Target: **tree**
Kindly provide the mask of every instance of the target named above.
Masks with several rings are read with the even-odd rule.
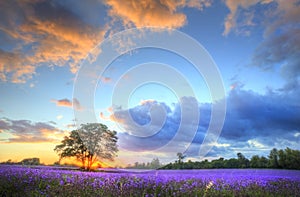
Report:
[[[158,158],[154,158],[151,162],[150,164],[150,168],[153,169],[157,169],[161,166],[160,162]]]
[[[111,160],[115,157],[118,150],[117,145],[117,141],[118,139],[116,135],[116,131],[108,130],[107,126],[99,123],[88,123],[86,124],[82,124],[80,129],[71,131],[70,135],[63,138],[65,139],[61,141],[61,144],[57,145],[54,150],[59,154],[60,160],[64,158],[70,157],[74,157],[82,163],[82,168],[86,170],[90,171],[92,166],[96,161],[98,159],[106,159]]]
[[[19,163],[23,165],[40,165],[40,159],[38,158],[28,158],[24,159],[20,162]]]
[[[239,168],[248,168],[249,166],[249,160],[241,153],[237,153],[237,155],[239,163]]]
[[[269,159],[269,163],[268,167],[273,168],[277,168],[279,167],[278,160],[278,152],[276,148],[273,148],[270,152],[269,157],[268,155]]]
[[[287,160],[286,155],[284,150],[279,150],[278,153],[278,158],[279,156],[278,163],[279,167],[282,168],[287,168],[286,162]]]
[[[267,168],[268,166],[269,161],[266,157],[262,156],[260,158],[260,166],[261,164],[260,168]]]
[[[235,158],[230,158],[230,159],[225,161],[225,168],[238,168],[239,166],[239,161]]]
[[[136,170],[139,166],[139,162],[135,162],[134,164],[134,168],[136,168]]]
[[[261,161],[259,156],[258,155],[254,155],[254,157],[253,155],[250,161],[250,167],[253,168],[261,168]]]
[[[287,169],[300,169],[300,151],[298,150],[293,150],[287,147],[285,150],[279,150],[278,153],[278,161],[279,167]]]
[[[68,157],[76,157],[77,160],[82,162],[82,167],[85,168],[86,155],[88,154],[87,148],[86,147],[83,143],[79,135],[79,130],[72,130],[69,136],[65,136],[60,145],[57,145],[54,150],[58,153],[59,157],[59,162],[60,164],[61,159]]]
[[[181,163],[185,157],[186,156],[182,154],[184,153],[177,153],[178,161],[178,163]]]
[[[221,157],[221,158],[214,160],[211,161],[211,167],[214,168],[223,168],[224,166],[224,162],[225,164],[224,160],[225,159]]]

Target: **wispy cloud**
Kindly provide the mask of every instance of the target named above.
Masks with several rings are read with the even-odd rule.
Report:
[[[76,127],[76,125],[74,124],[67,124],[65,127],[69,129],[75,129]]]
[[[56,116],[57,120],[59,120],[63,119],[63,115],[60,115]]]
[[[81,110],[82,108],[79,102],[76,98],[73,99],[73,103],[71,100],[64,98],[66,99],[55,100],[57,99],[51,99],[51,103],[52,102],[56,104],[56,106],[62,107],[66,107],[73,108],[77,110]]]
[[[153,99],[149,99],[145,100],[141,100],[139,104],[142,105],[144,105],[151,104],[156,102],[158,102]]]
[[[228,7],[230,12],[225,19],[224,25],[225,29],[224,30],[223,35],[227,35],[233,30],[238,30],[243,26],[252,25],[254,24],[252,20],[253,18],[253,13],[249,12],[249,8],[250,8],[255,5],[260,4],[267,4],[272,2],[274,0],[242,0],[238,1],[234,0],[225,0],[225,3],[227,7]],[[240,18],[244,18],[241,21]]]
[[[252,26],[253,25],[260,25],[263,31],[264,39],[254,52],[251,64],[264,70],[275,71],[275,72],[279,70],[280,74],[287,82],[281,90],[286,91],[295,91],[299,88],[300,58],[300,30],[299,26],[300,22],[300,6],[299,1],[295,0],[288,1],[274,0],[244,0],[240,1],[230,0],[226,0],[225,3],[230,11],[225,20],[225,28],[223,34],[226,35],[233,31],[237,33],[241,31],[245,31],[250,32],[250,30],[243,30],[243,28]]]
[[[278,1],[277,8],[271,15],[274,21],[266,22],[267,26],[264,33],[265,35],[265,40],[257,48],[253,56],[253,64],[258,67],[267,70],[279,70],[281,75],[287,82],[286,86],[283,89],[288,90],[299,88],[300,60],[300,26],[299,28],[300,20],[300,6],[299,1],[293,0],[288,3],[285,1]]]
[[[108,77],[102,77],[101,80],[103,83],[108,83],[112,82],[112,78]]]
[[[32,143],[49,142],[53,142],[60,141],[63,136],[65,135],[64,131],[60,130],[52,125],[45,122],[34,122],[27,120],[13,120],[6,118],[1,118],[0,121],[0,130],[2,134],[6,134],[7,135],[2,135],[0,141],[3,143]],[[6,136],[8,135],[9,137]]]

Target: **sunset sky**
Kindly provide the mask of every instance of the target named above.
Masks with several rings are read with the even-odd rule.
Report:
[[[76,88],[83,84],[78,83],[85,66],[95,63],[101,69],[106,68],[101,75],[92,69],[88,79],[95,85],[91,87],[81,87],[82,93],[85,89],[93,89],[93,110],[97,122],[106,124],[109,128],[118,132],[120,151],[114,165],[124,165],[138,161],[150,161],[156,157],[166,163],[175,160],[177,152],[185,152],[188,159],[200,160],[199,151],[208,129],[214,104],[226,100],[226,114],[223,128],[219,137],[215,136],[217,141],[209,144],[211,148],[204,158],[235,157],[238,151],[249,157],[255,154],[267,155],[272,148],[283,149],[287,147],[300,150],[300,0],[160,0],[90,0],[86,1],[74,0],[11,0],[0,2],[0,161],[11,159],[15,161],[30,157],[39,157],[43,163],[51,164],[59,159],[52,149],[79,123],[75,113],[91,112],[85,105],[85,100],[76,96]],[[99,57],[108,49],[100,43],[107,41],[116,41],[114,36],[123,31],[142,27],[154,27],[149,34],[132,35],[121,42],[113,43],[116,50],[125,50],[134,44],[135,37],[142,37],[153,34],[162,35],[156,28],[166,29],[172,38],[176,29],[203,46],[214,62],[221,76],[224,89],[224,98],[214,98],[211,94],[211,88],[203,76],[195,70],[192,63],[171,51],[146,47],[122,53],[108,65],[102,65]],[[183,124],[181,104],[185,104],[201,113],[196,124]],[[88,53],[96,54],[95,61],[87,58]],[[185,117],[189,119],[195,116],[186,111]],[[180,127],[184,132],[174,138]],[[195,133],[187,133],[196,127]],[[164,84],[167,80],[171,84]]]

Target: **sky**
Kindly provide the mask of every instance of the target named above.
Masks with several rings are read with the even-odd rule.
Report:
[[[0,2],[0,161],[19,161],[24,158],[39,157],[44,164],[51,164],[59,159],[53,149],[69,132],[77,128],[80,123],[95,122],[106,124],[110,129],[118,132],[118,157],[108,165],[123,166],[136,161],[149,163],[154,157],[165,163],[175,161],[177,152],[183,152],[188,159],[195,160],[235,157],[239,151],[249,158],[255,154],[267,156],[271,148],[283,149],[287,147],[300,150],[300,1],[294,0],[146,0],[130,0],[126,1],[110,0],[50,0],[14,0]]]

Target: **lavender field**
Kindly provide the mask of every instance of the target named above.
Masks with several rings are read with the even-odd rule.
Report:
[[[160,170],[137,172],[117,170],[106,172],[81,172],[81,171],[47,167],[27,167],[2,165],[0,168],[0,196],[125,196],[208,196],[300,196],[300,171],[288,170],[274,170],[234,169],[202,170]]]

